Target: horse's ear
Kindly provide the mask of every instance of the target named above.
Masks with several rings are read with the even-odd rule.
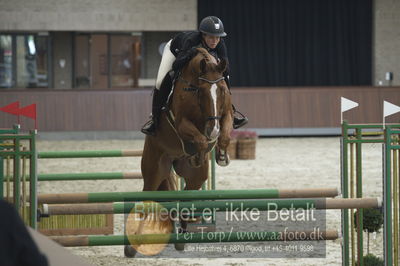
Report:
[[[217,64],[216,70],[221,73],[222,73],[226,70],[227,66],[227,61],[224,59],[222,59],[218,65]]]
[[[200,62],[200,73],[202,74],[207,72],[206,70],[207,64],[206,59],[202,59]]]

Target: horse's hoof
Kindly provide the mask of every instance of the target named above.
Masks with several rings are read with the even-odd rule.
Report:
[[[124,249],[124,253],[125,257],[132,258],[136,256],[137,252],[137,250],[135,250],[132,246],[128,245],[125,245]]]
[[[174,244],[175,250],[180,251],[184,251],[185,244],[183,243],[176,243]]]
[[[229,155],[225,152],[221,151],[221,153],[219,153],[216,157],[216,161],[218,165],[224,167],[228,165],[229,165],[230,161]]]

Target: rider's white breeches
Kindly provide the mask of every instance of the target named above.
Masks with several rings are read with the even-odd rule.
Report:
[[[174,55],[170,50],[170,45],[172,40],[170,40],[165,46],[163,52],[162,57],[157,76],[156,83],[156,89],[160,89],[161,84],[166,74],[171,70],[172,70],[172,65],[175,60],[176,59]]]

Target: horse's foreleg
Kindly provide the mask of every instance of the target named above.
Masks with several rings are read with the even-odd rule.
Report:
[[[207,139],[197,128],[193,123],[186,118],[182,118],[179,122],[180,123],[177,122],[178,126],[177,129],[178,133],[183,140],[187,141],[194,142],[198,148],[199,151],[206,150],[208,145]]]
[[[232,115],[230,112],[228,114],[224,116],[221,120],[221,124],[220,135],[218,139],[218,141],[216,149],[216,161],[218,165],[222,166],[226,166],[229,164],[230,160],[228,155],[226,151],[228,146],[230,142],[230,134],[233,128],[232,125],[233,120]]]
[[[208,141],[206,137],[201,133],[193,123],[186,118],[183,118],[179,120],[179,121],[177,129],[178,133],[183,140],[186,141],[193,142],[199,155],[198,161],[196,162],[192,162],[194,166],[198,167],[203,164],[203,163],[206,159],[206,155],[207,155],[206,151],[208,147]]]

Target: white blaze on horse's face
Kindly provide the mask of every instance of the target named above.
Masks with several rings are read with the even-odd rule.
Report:
[[[217,109],[217,91],[218,87],[216,84],[212,84],[210,91],[211,93],[212,103],[214,112],[214,116],[218,116]],[[217,138],[219,135],[220,128],[219,121],[220,120],[216,119],[214,121],[214,126],[208,137],[213,140]]]

